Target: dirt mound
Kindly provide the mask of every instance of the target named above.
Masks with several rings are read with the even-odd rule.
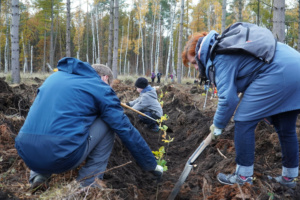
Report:
[[[157,184],[150,173],[142,171],[117,136],[104,178],[104,182],[109,189],[100,192],[95,189],[91,189],[88,195],[88,199],[167,199],[179,177],[188,159],[209,133],[209,127],[212,122],[217,100],[211,98],[210,92],[207,99],[202,95],[204,91],[196,85],[171,85],[160,87],[156,85],[158,94],[163,102],[163,112],[169,116],[169,120],[163,122],[173,131],[167,133],[167,137],[174,138],[174,142],[164,143],[162,139],[163,132],[151,132],[144,125],[139,123],[137,114],[129,110],[124,110],[134,126],[138,129],[153,151],[157,151],[160,147],[164,146],[166,152],[163,159],[167,161],[168,170],[164,173],[163,180]],[[273,128],[261,121],[256,130],[256,148],[254,184],[241,186],[236,185],[230,186],[221,185],[215,177],[219,172],[232,174],[235,170],[235,152],[233,138],[234,123],[230,122],[219,140],[212,142],[202,153],[195,162],[192,170],[181,188],[176,199],[300,199],[300,191],[296,189],[290,189],[268,180],[267,175],[275,176],[281,174],[281,151],[277,136]],[[40,197],[43,193],[32,194],[28,193],[29,186],[28,177],[29,170],[17,154],[14,145],[14,139],[22,125],[35,95],[38,85],[31,86],[21,85],[10,88],[5,82],[0,80],[0,87],[5,89],[0,94],[0,164],[1,199],[35,199]],[[126,102],[139,96],[132,83],[117,81],[113,87],[121,101]],[[60,185],[67,185],[75,179],[78,169],[52,176],[49,193]],[[80,200],[86,197],[77,191],[72,193]],[[299,137],[300,122],[298,120],[297,132]]]

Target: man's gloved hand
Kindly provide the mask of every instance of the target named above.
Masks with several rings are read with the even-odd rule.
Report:
[[[155,169],[156,170],[154,170],[150,172],[154,175],[153,179],[157,180],[158,183],[161,179],[163,174],[163,167],[159,165],[157,165]]]
[[[130,106],[130,103],[128,102],[125,103],[127,104],[125,105]]]
[[[213,123],[210,127],[211,135],[212,140],[214,140],[218,138],[222,133],[222,130],[224,129],[221,129],[217,128]]]

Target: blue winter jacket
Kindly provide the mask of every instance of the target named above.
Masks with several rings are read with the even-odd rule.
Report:
[[[112,88],[101,80],[100,76],[96,72],[89,64],[73,58],[64,58],[59,61],[58,66],[59,71],[49,76],[38,90],[36,98],[20,131],[15,141],[15,146],[19,154],[31,170],[40,173],[48,174],[53,173],[60,173],[70,169],[77,163],[82,156],[86,147],[89,134],[89,128],[98,116],[117,134],[139,164],[144,170],[149,171],[154,170],[157,164],[155,158],[147,144],[138,131],[133,127],[128,118],[124,113],[119,100]]]
[[[215,40],[216,32],[212,30],[202,41],[200,53],[200,59],[206,68],[206,74],[209,78],[209,69],[214,63],[215,67],[215,80],[218,91],[219,102],[214,118],[214,125],[219,128],[224,128],[227,124],[234,112],[239,102],[238,93],[242,92],[244,95],[235,114],[234,120],[239,121],[248,121],[262,119],[283,112],[300,109],[300,54],[292,48],[277,41],[277,48],[273,59],[270,63],[266,63],[250,55],[244,53],[236,54],[217,54],[212,64],[210,57],[210,49]]]

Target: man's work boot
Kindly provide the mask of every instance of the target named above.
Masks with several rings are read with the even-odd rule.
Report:
[[[39,190],[44,191],[46,191],[48,189],[49,185],[48,181],[49,183],[49,180],[47,179],[48,178],[42,175],[37,175],[33,180],[31,185],[31,189],[33,193]]]

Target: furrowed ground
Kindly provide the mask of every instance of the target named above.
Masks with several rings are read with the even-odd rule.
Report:
[[[165,153],[163,159],[167,161],[168,170],[164,172],[163,179],[159,184],[153,181],[151,174],[140,169],[129,152],[123,145],[117,136],[103,182],[105,186],[101,189],[88,188],[82,189],[74,182],[78,169],[61,174],[52,176],[49,189],[45,192],[30,193],[28,180],[29,170],[18,155],[14,145],[14,141],[34,99],[36,91],[43,81],[34,77],[35,84],[27,85],[23,84],[10,86],[2,78],[0,82],[0,199],[127,199],[150,200],[155,199],[164,200],[168,197],[179,177],[188,159],[209,133],[209,127],[212,123],[214,113],[217,106],[217,98],[212,98],[209,91],[206,105],[204,110],[205,95],[204,90],[195,84],[176,84],[156,85],[158,95],[162,97],[164,113],[168,115],[169,119],[162,123],[168,126],[171,132],[167,132],[167,139],[174,138],[173,142],[167,143],[162,141],[163,130],[158,133],[149,131],[143,124],[139,123],[137,114],[130,110],[124,110],[134,126],[138,129],[153,151],[158,151],[160,147],[165,146]],[[201,154],[195,162],[194,167],[181,188],[176,199],[208,199],[212,200],[231,199],[300,199],[299,182],[296,189],[290,189],[268,179],[267,175],[274,176],[281,174],[281,148],[274,128],[261,121],[255,132],[256,141],[254,182],[252,186],[248,185],[240,186],[236,185],[230,186],[221,185],[215,177],[220,172],[232,174],[235,170],[235,152],[233,138],[234,124],[232,120],[227,126],[220,139],[211,143]],[[135,99],[138,95],[134,88],[132,81],[125,81],[116,80],[113,87],[121,101],[124,102]],[[300,138],[300,118],[297,122],[297,133]]]

